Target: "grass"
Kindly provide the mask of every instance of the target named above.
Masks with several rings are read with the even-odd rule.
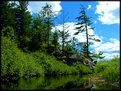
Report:
[[[11,38],[2,37],[1,54],[1,76],[10,75],[17,75],[21,77],[29,76],[40,75],[38,76],[51,75],[66,75],[71,74],[90,73],[93,71],[88,67],[79,62],[75,63],[73,66],[69,66],[66,64],[62,62],[57,60],[56,58],[49,55],[41,52],[42,51],[38,51],[31,53],[26,53],[22,51],[18,48],[16,42],[10,39]]]
[[[113,82],[120,82],[120,58],[118,57],[114,57],[114,58],[110,60],[106,60],[100,61],[98,62],[95,69],[95,73],[101,76],[108,81]]]

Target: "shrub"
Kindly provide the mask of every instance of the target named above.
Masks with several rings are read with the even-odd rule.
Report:
[[[14,39],[15,37],[15,32],[13,28],[9,26],[5,27],[2,29],[2,36],[5,36],[11,39]]]
[[[36,74],[43,75],[44,73],[44,68],[43,70],[41,65],[40,65],[35,61],[36,59],[29,54],[27,54],[23,52],[18,49],[16,44],[8,38],[6,37],[2,37],[1,54],[1,62],[2,68],[1,66],[2,71],[1,69],[1,74],[2,76],[7,75],[12,75],[16,74],[20,76],[21,77],[27,75],[25,76],[38,75]]]
[[[107,80],[112,82],[116,82],[120,81],[120,58],[118,57],[114,57],[113,59],[109,60],[99,61],[96,66],[95,70],[96,74],[100,75]]]
[[[82,73],[83,74],[93,73],[92,72],[92,70],[87,66],[86,66],[80,62],[76,62],[75,64],[74,62],[74,65],[78,71]]]

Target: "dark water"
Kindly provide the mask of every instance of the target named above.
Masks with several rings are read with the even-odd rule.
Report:
[[[98,82],[93,83],[90,81],[90,77],[92,76],[86,75],[82,76],[78,75],[71,75],[67,76],[63,76],[49,77],[41,77],[37,78],[35,77],[27,79],[21,79],[17,82],[13,83],[6,82],[8,83],[3,83],[1,84],[1,88],[5,90],[7,89],[8,90],[115,90],[120,88],[118,87],[116,87],[109,84],[110,83]]]

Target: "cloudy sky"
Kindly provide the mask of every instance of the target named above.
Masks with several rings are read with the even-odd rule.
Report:
[[[95,35],[94,37],[99,39],[102,41],[100,42],[94,42],[94,44],[92,47],[96,52],[103,51],[104,53],[105,59],[109,59],[114,57],[120,55],[119,53],[120,49],[120,38],[119,40],[120,34],[120,11],[120,2],[118,1],[92,1],[94,2],[88,1],[83,2],[81,1],[68,1],[70,2],[64,1],[47,1],[49,2],[41,1],[30,1],[28,6],[28,10],[32,13],[31,14],[37,13],[42,9],[41,7],[48,3],[52,5],[52,10],[57,13],[56,14],[57,17],[60,17],[61,14],[60,11],[63,10],[67,12],[68,12],[69,20],[65,23],[70,26],[69,27],[70,33],[72,38],[75,31],[76,33],[75,26],[76,28],[75,23],[76,25],[77,21],[76,17],[79,16],[79,12],[81,7],[81,3],[86,9],[87,14],[89,17],[93,17],[91,19],[95,28],[94,30],[90,29],[89,32],[89,34],[93,34]],[[85,35],[82,33],[75,37],[81,42],[85,41]],[[62,25],[60,25],[56,24],[56,27],[60,29],[62,28]],[[89,25],[88,27],[90,27]]]

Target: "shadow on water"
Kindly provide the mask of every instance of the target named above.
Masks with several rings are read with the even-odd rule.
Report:
[[[93,83],[90,81],[90,76],[88,75],[82,75],[84,76],[76,75],[67,75],[69,76],[64,76],[48,77],[41,77],[37,78],[35,77],[27,79],[22,79],[22,78],[17,81],[19,82],[13,83],[8,82],[6,83],[2,83],[1,85],[2,89],[7,90],[5,89],[10,90],[101,90],[99,89],[103,90],[107,90],[120,89],[118,88],[112,87],[112,86],[106,83],[101,83],[97,82]]]

